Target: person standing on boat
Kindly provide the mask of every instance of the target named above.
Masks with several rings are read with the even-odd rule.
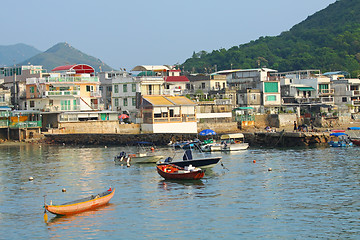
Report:
[[[294,123],[294,129],[293,129],[296,133],[297,129],[297,124],[295,120]]]

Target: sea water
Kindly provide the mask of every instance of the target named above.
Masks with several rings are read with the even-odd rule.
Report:
[[[359,161],[360,147],[336,148],[267,149],[253,148],[242,151],[227,153],[209,153],[205,156],[221,155],[223,166],[219,164],[205,173],[205,177],[199,181],[167,181],[158,175],[154,164],[138,165],[115,164],[113,158],[121,151],[135,151],[130,147],[78,146],[61,146],[26,144],[0,145],[0,239],[253,239],[257,238],[262,239],[360,239],[360,165]],[[107,190],[110,186],[117,189],[109,204],[98,209],[67,217],[56,217],[49,212],[48,223],[44,223],[44,194],[47,203],[60,204]],[[159,154],[172,156],[172,149],[161,148]]]

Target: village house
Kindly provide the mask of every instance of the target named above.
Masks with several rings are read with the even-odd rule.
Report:
[[[61,66],[53,69],[52,72],[45,75],[41,78],[28,78],[26,81],[26,101],[24,105],[25,109],[32,110],[37,110],[47,112],[72,111],[83,111],[100,110],[103,106],[99,105],[99,99],[101,98],[101,94],[99,90],[99,78],[94,76],[94,70],[91,66],[83,64]]]
[[[141,124],[141,132],[146,133],[197,133],[196,110],[195,112],[196,103],[187,98],[183,96],[143,96],[142,101],[140,106],[141,114],[143,122]]]

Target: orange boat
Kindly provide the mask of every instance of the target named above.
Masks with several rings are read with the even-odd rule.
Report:
[[[59,205],[54,205],[50,204],[50,205],[45,204],[45,209],[50,212],[57,215],[69,215],[78,213],[82,212],[102,206],[106,204],[110,201],[113,196],[115,192],[115,189],[110,189],[104,192],[81,199]]]
[[[173,164],[161,164],[157,165],[157,171],[159,175],[166,179],[171,180],[193,180],[200,179],[204,177],[205,172],[206,171],[199,168],[194,167],[190,165],[183,168],[180,167]]]

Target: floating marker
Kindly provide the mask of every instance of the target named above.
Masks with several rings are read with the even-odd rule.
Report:
[[[34,179],[31,175],[29,178],[29,181],[32,181]]]
[[[62,192],[66,192],[66,189],[64,188],[63,187]]]
[[[253,163],[256,163],[256,160],[253,160]]]
[[[272,168],[268,168],[268,171],[272,171]]]

